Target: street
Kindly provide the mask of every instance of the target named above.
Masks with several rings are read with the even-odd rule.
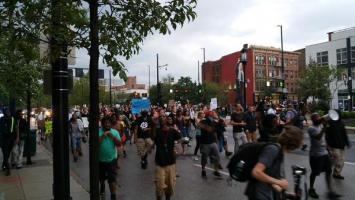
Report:
[[[194,142],[188,151],[188,155],[178,157],[177,162],[177,166],[179,177],[177,178],[176,193],[173,199],[180,200],[212,200],[216,199],[231,200],[243,200],[247,198],[243,195],[246,184],[233,181],[231,185],[228,181],[228,174],[226,169],[223,169],[223,180],[217,179],[212,175],[213,170],[208,170],[207,174],[208,180],[201,179],[200,161],[194,161],[192,154],[194,147]],[[119,184],[119,191],[118,199],[123,200],[146,200],[155,199],[154,172],[154,151],[149,157],[149,163],[147,171],[141,169],[135,146],[127,144],[128,158],[119,157],[119,164],[120,168],[117,179]],[[343,194],[343,200],[351,200],[355,195],[355,185],[351,185],[355,178],[354,174],[355,166],[355,151],[353,147],[352,149],[346,151],[346,163],[342,174],[346,177],[344,181],[334,180],[334,184],[336,191]],[[88,142],[83,147],[84,156],[75,164],[71,157],[71,169],[78,181],[83,185],[86,190],[89,190],[89,167]],[[300,150],[286,155],[285,162],[286,176],[290,183],[289,189],[293,188],[291,172],[291,165],[295,164],[307,167],[309,173],[308,151],[303,152]],[[326,190],[324,178],[322,174],[316,181],[315,187],[320,195],[320,199],[325,199]],[[233,151],[233,140],[231,127],[227,127],[227,132],[229,149]],[[227,165],[228,160],[222,153],[221,159],[223,168]],[[353,145],[355,144],[355,134],[348,134]],[[109,195],[109,191],[107,189],[106,196],[108,200]],[[307,178],[307,184],[309,184],[308,176]],[[307,136],[305,142],[308,143]]]

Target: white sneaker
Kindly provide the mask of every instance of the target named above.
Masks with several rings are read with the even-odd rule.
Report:
[[[199,159],[198,156],[195,156],[194,159],[196,161],[200,160]]]

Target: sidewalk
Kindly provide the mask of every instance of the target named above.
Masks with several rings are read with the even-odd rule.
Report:
[[[34,200],[32,199],[41,200],[49,200],[53,199],[52,190],[53,179],[53,175],[52,158],[50,153],[41,145],[37,145],[37,151],[36,155],[32,159],[34,165],[26,166],[25,164],[23,168],[18,170],[14,169],[11,170],[11,176],[5,176],[4,172],[0,172],[0,200]],[[85,200],[89,199],[89,194],[73,177],[71,174],[70,181],[70,189],[71,197],[75,200]],[[2,162],[2,154],[0,158]]]

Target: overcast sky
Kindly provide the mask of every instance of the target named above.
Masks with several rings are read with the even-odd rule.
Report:
[[[170,74],[174,76],[176,80],[181,76],[190,76],[195,81],[197,81],[197,62],[203,60],[202,47],[206,48],[206,60],[216,60],[224,55],[239,51],[244,43],[267,46],[280,47],[280,28],[276,26],[282,23],[284,36],[284,50],[296,50],[311,44],[327,41],[327,32],[355,26],[355,17],[354,12],[355,4],[354,0],[199,0],[196,11],[197,15],[196,20],[187,24],[166,36],[160,35],[150,36],[143,42],[140,54],[132,57],[130,60],[123,60],[128,70],[128,76],[137,76],[138,82],[148,84],[148,65],[151,65],[151,80],[152,84],[156,84],[156,53],[159,53],[160,61],[161,65],[168,64],[167,70],[160,70],[160,78]],[[80,50],[78,53],[77,66],[88,65],[88,57],[86,52]]]

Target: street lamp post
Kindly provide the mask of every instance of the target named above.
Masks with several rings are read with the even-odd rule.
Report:
[[[242,49],[241,52],[240,60],[236,70],[237,83],[236,84],[243,87],[243,90],[240,86],[239,88],[239,96],[237,91],[238,98],[244,109],[246,109],[247,105],[246,96],[246,78],[245,73],[246,73],[245,69],[247,62],[247,56],[248,44],[244,44]],[[242,67],[242,69],[239,67],[241,63]]]
[[[109,99],[110,97],[109,101],[111,107],[112,105],[112,81],[111,72],[111,68],[109,71]]]
[[[159,70],[160,68],[168,66],[168,64],[167,64],[160,66],[159,65],[159,56],[160,55],[156,54],[157,62],[157,67],[156,65],[157,69],[157,102],[158,106],[161,106],[162,105],[161,98],[162,98],[161,93],[161,85],[159,79]]]
[[[280,26],[281,40],[281,77],[282,75],[281,80],[281,90],[282,88],[281,99],[282,101],[285,100],[285,84],[284,67],[284,57],[283,40],[283,27],[282,25],[278,25],[279,28]]]

